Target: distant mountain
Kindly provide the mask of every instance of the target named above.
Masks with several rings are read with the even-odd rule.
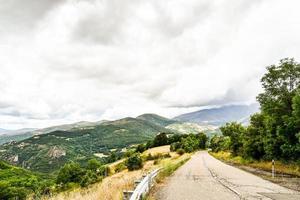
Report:
[[[173,119],[178,120],[186,122],[192,122],[197,123],[201,125],[205,125],[208,124],[218,126],[223,125],[227,122],[233,121],[237,121],[246,124],[249,122],[249,116],[259,111],[259,105],[257,104],[252,104],[250,105],[233,105],[225,106],[217,108],[206,109],[180,115]]]
[[[51,172],[59,168],[65,163],[70,161],[85,162],[89,159],[100,153],[108,155],[112,151],[121,152],[123,148],[124,148],[153,139],[158,132],[170,132],[164,126],[160,126],[144,119],[134,118],[125,118],[120,120],[103,122],[92,126],[77,127],[67,131],[57,130],[53,132],[37,135],[21,141],[8,143],[0,146],[0,159],[3,159],[13,164],[21,165],[34,170],[44,172]]]
[[[37,129],[35,128],[22,128],[24,129],[11,130],[7,130],[1,129],[3,130],[5,130],[1,132],[1,135],[18,135],[23,134],[29,132],[31,132]]]
[[[205,132],[209,134],[215,131],[216,127],[208,125],[203,126],[192,123],[188,123],[166,118],[155,114],[144,114],[134,118],[125,118],[113,121],[87,122],[80,122],[72,124],[68,124],[41,129],[18,135],[13,135],[9,138],[5,138],[8,142],[14,140],[12,142],[0,145],[0,158],[16,165],[22,166],[26,168],[42,172],[52,172],[58,169],[67,162],[74,161],[85,163],[89,159],[99,155],[108,155],[113,151],[117,153],[122,152],[124,148],[127,148],[133,145],[145,142],[154,138],[159,132],[176,133],[183,134]],[[0,140],[1,143],[1,135]]]
[[[25,129],[11,130],[6,130],[1,133],[0,134],[0,145],[5,143],[8,142],[14,141],[18,141],[31,137],[33,135],[32,131],[37,130],[33,128],[23,128]]]
[[[31,137],[35,135],[45,134],[48,133],[59,130],[64,131],[68,131],[74,129],[87,128],[85,127],[94,126],[106,121],[91,122],[83,121],[79,122],[78,122],[70,124],[66,124],[39,129],[33,128],[27,128],[16,130],[6,130],[2,132],[2,135],[0,132],[0,145],[9,142],[13,141],[17,141],[17,142]]]
[[[105,121],[91,122],[85,121],[82,121],[78,122],[69,124],[65,124],[61,125],[53,126],[41,129],[38,129],[32,132],[35,136],[36,135],[48,133],[59,130],[62,131],[68,131],[74,129],[79,129],[81,128],[95,126],[100,124],[104,122]]]
[[[8,131],[8,130],[0,128],[0,135]]]
[[[137,119],[140,119],[150,122],[159,126],[163,126],[164,127],[170,124],[177,122],[178,121],[170,119],[154,114],[144,114],[139,116],[138,115]]]

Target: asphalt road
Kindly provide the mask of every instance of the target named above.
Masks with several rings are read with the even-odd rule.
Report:
[[[267,200],[272,199],[300,200],[300,194],[295,191],[293,191],[275,184],[249,173],[228,165],[214,158],[204,151],[197,153],[184,165],[175,172],[155,194],[156,199],[163,200],[226,200],[245,199],[249,200],[256,199],[260,199]]]

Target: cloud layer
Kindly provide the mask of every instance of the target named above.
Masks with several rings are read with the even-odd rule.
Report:
[[[300,61],[300,14],[298,10],[300,3],[295,0],[254,1],[238,0],[230,2],[223,0],[149,0],[48,0],[38,1],[30,0],[24,1],[10,0],[0,5],[0,128],[40,127],[83,120],[113,119],[128,116],[134,116],[147,112],[154,112],[171,117],[177,114],[197,109],[202,106],[253,102],[256,95],[261,91],[259,80],[265,70],[265,66],[276,63],[280,58],[293,57]]]

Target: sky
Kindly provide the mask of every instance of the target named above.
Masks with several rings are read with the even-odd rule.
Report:
[[[0,3],[0,128],[15,129],[27,127],[42,127],[79,121],[97,121],[103,119],[116,119],[128,116],[134,117],[144,113],[155,113],[168,117],[210,106],[218,106],[230,104],[248,104],[254,102],[257,94],[261,92],[260,79],[265,72],[265,66],[278,63],[281,58],[294,57],[296,61],[300,61],[300,1],[296,0],[171,0],[19,0],[6,0]]]

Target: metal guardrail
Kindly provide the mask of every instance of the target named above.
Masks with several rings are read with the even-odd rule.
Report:
[[[153,171],[144,177],[143,179],[137,186],[133,192],[130,196],[129,200],[139,200],[147,193],[148,193],[153,184],[153,182],[155,178],[158,174],[161,169],[161,168]]]

